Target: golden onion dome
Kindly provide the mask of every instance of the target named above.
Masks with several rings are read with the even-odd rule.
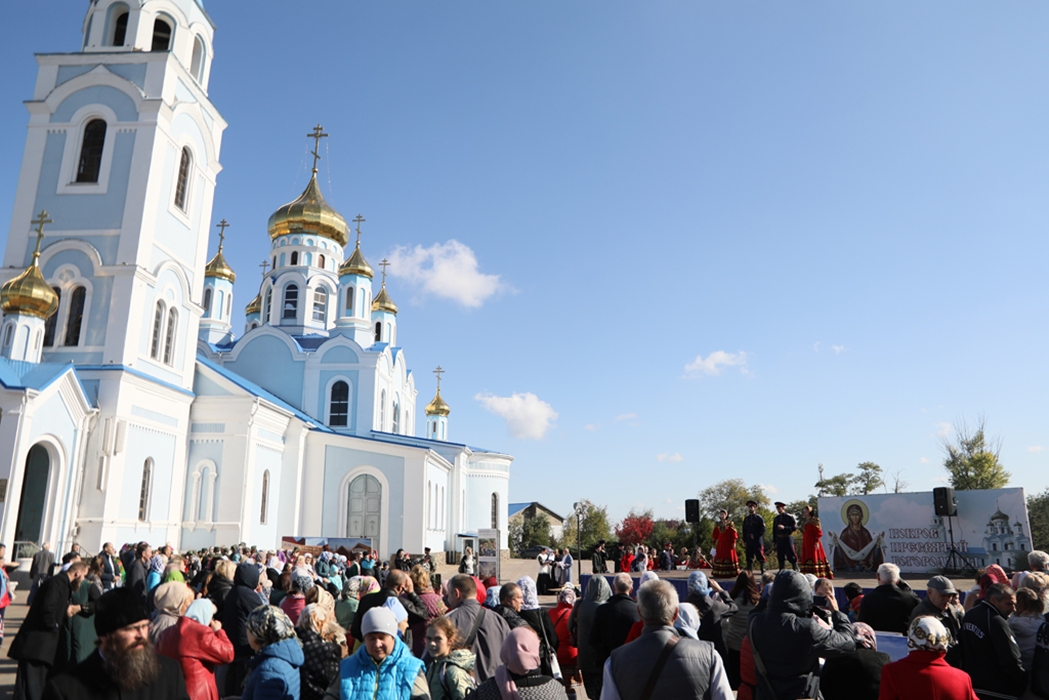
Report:
[[[385,288],[385,283],[383,283],[379,292],[373,300],[372,307],[372,311],[385,311],[393,314],[397,314],[398,310],[397,306],[388,295]]]
[[[261,291],[245,308],[245,314],[250,315],[254,313],[261,313],[262,304]]]
[[[34,254],[32,264],[20,275],[0,286],[0,305],[5,315],[16,314],[28,315],[46,319],[57,311],[60,299],[43,277],[38,266],[39,252]]]
[[[279,208],[269,219],[268,230],[272,239],[291,233],[310,233],[322,236],[345,246],[348,241],[348,227],[343,217],[327,203],[320,191],[315,172],[306,188],[299,198]]]
[[[205,278],[209,277],[225,279],[232,283],[235,282],[236,276],[234,272],[227,263],[223,253],[222,245],[220,244],[219,248],[216,254],[207,264],[205,268]]]
[[[371,279],[374,275],[373,271],[361,252],[358,241],[358,243],[350,257],[340,266],[339,271],[340,276],[350,274],[363,276]]]
[[[447,417],[450,413],[450,407],[443,399],[438,388],[434,398],[425,408],[425,414],[429,416],[439,415]]]

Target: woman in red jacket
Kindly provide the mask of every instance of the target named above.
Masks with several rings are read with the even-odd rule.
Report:
[[[803,523],[803,537],[802,554],[800,564],[800,571],[804,574],[812,574],[820,578],[834,579],[825,551],[820,540],[823,533],[820,521],[811,506],[805,506],[802,511]]]
[[[950,636],[941,622],[929,615],[913,619],[908,631],[908,646],[912,650],[907,657],[884,666],[881,674],[879,700],[978,700],[968,674],[949,665],[944,659]]]
[[[156,651],[179,662],[184,674],[188,694],[191,700],[220,700],[214,673],[216,666],[232,663],[234,656],[234,647],[221,627],[221,623],[214,619],[215,606],[208,598],[201,598],[192,603],[176,625],[172,625],[161,634],[156,647]]]
[[[552,622],[558,638],[557,656],[562,675],[562,681],[569,698],[575,698],[575,692],[572,687],[574,683],[581,683],[582,679],[577,669],[578,659],[578,649],[575,645],[569,627],[571,613],[576,601],[576,595],[573,588],[567,587],[562,589],[558,596],[557,606],[546,611]]]

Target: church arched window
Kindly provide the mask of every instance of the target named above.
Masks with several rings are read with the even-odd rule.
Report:
[[[172,36],[172,25],[166,20],[162,18],[158,18],[154,21],[151,47],[151,51],[168,51],[170,47]]]
[[[262,485],[261,509],[260,518],[260,524],[266,524],[267,520],[268,500],[270,484],[270,474],[269,469],[263,472]]]
[[[140,489],[140,499],[138,513],[138,520],[145,523],[148,519],[153,481],[153,471],[154,463],[152,458],[147,458],[143,465],[142,475]]]
[[[341,380],[334,383],[331,387],[329,409],[329,426],[348,426],[349,388],[347,382]]]
[[[174,203],[181,211],[187,211],[188,186],[189,182],[190,168],[192,159],[190,151],[188,147],[184,147],[181,152],[180,162],[177,177]]]
[[[153,359],[159,359],[160,355],[164,320],[166,313],[166,307],[163,301],[157,301],[155,309],[153,326],[151,336],[150,357]]]
[[[174,358],[174,347],[176,335],[178,316],[176,308],[172,307],[168,312],[167,325],[163,361],[165,364],[172,365]]]
[[[14,324],[12,323],[7,325],[4,336],[4,347],[10,347],[12,342],[14,328]]]
[[[382,338],[382,322],[376,322],[375,327],[375,342],[380,342]]]
[[[191,71],[198,83],[203,83],[205,62],[206,60],[206,52],[203,41],[200,36],[195,36],[194,41],[191,63]]]
[[[322,268],[326,268],[326,260],[324,255],[319,253],[318,258],[318,267],[324,269]]]
[[[70,296],[70,304],[67,321],[64,346],[78,346],[80,339],[85,304],[86,290],[83,286],[77,286],[73,290]]]
[[[327,290],[322,287],[318,287],[314,292],[313,299],[313,305],[312,316],[314,321],[325,322],[326,318],[328,295]]]
[[[209,314],[211,312],[212,298],[212,288],[206,288],[204,294],[204,304],[205,314]]]
[[[499,524],[499,498],[498,493],[492,493],[491,500],[491,525],[492,529],[497,529]]]
[[[345,308],[348,316],[353,314],[354,304],[353,295],[354,297],[354,288],[351,286],[347,286],[345,293]]]
[[[227,298],[226,305],[226,309],[225,316],[228,320],[231,316],[232,310],[232,292]]]
[[[380,403],[379,430],[385,430],[386,422],[385,424],[386,406],[386,391],[384,390],[381,392]]]
[[[273,287],[268,287],[264,297],[264,302],[261,320],[264,324],[270,322],[270,317],[273,294]]]
[[[290,266],[297,266],[299,263],[299,253],[296,251],[292,251],[290,259]]]
[[[117,4],[112,7],[110,16],[111,20],[110,38],[109,45],[119,47],[125,45],[129,16],[127,5]]]
[[[400,432],[400,406],[398,398],[395,395],[392,408],[392,432],[396,434]]]
[[[85,125],[81,145],[76,177],[76,183],[98,183],[107,128],[106,122],[101,119],[93,119]]]
[[[284,299],[283,304],[282,319],[289,319],[293,320],[297,318],[298,296],[298,287],[294,284],[289,284],[284,291]]]
[[[44,346],[53,348],[57,329],[58,313],[57,311],[46,319],[45,324]],[[57,287],[52,287],[55,293],[60,305],[61,302],[61,290]]]

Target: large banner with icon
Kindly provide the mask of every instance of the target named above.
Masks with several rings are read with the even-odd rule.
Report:
[[[982,568],[994,563],[1011,570],[1017,552],[1027,553],[1032,549],[1024,491],[1021,487],[995,490],[956,491],[958,515],[951,518],[936,515],[932,492],[824,497],[818,499],[819,515],[823,532],[822,541],[834,573],[873,573],[882,562],[896,563],[903,572],[926,573],[944,569],[950,554],[950,531],[953,526],[954,548],[968,561],[956,563],[955,568]]]

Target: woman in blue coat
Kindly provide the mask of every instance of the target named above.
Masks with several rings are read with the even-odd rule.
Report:
[[[241,698],[245,700],[300,700],[300,669],[304,662],[304,656],[291,621],[281,609],[274,606],[260,606],[251,612],[246,623],[247,634],[249,643],[256,653],[248,662],[250,670]]]

